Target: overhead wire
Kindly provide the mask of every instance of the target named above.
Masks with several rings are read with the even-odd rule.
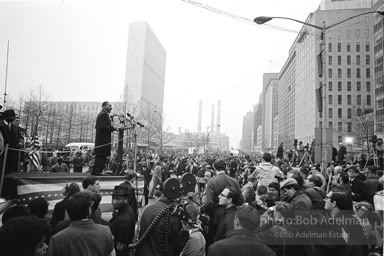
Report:
[[[237,15],[199,2],[191,0],[180,0],[184,2],[209,11],[222,16],[233,19],[237,21],[245,23],[254,26],[260,27],[260,25],[256,24],[253,20],[246,17]],[[319,29],[316,33],[316,29],[310,27],[304,28],[307,25],[303,25],[303,28],[299,31],[296,30],[269,24],[263,24],[262,28],[263,27],[284,32],[288,32],[297,34],[304,33],[309,36],[314,37],[316,41],[321,41],[320,36],[321,32]],[[239,88],[237,83],[236,85],[232,86],[219,94],[224,95],[230,92],[235,88]],[[352,60],[348,63],[351,63],[350,66],[355,65],[352,67],[372,67],[368,65],[358,64]],[[333,29],[341,30],[347,27],[351,27],[353,25],[350,21],[343,26],[338,26]],[[342,57],[341,62],[346,62],[348,61]],[[324,57],[330,56],[325,52],[324,53]],[[333,60],[339,57],[332,55]],[[327,33],[332,30],[326,31],[325,36],[327,36]],[[179,115],[183,113],[181,113],[174,115]],[[325,61],[329,61],[326,58]],[[244,84],[244,81],[240,82]],[[360,61],[363,62],[363,60]]]

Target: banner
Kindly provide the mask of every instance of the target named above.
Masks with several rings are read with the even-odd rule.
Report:
[[[88,173],[33,173],[22,172],[18,173],[12,173],[5,176],[4,184],[8,191],[13,191],[17,193],[4,195],[5,197],[15,199],[20,204],[27,204],[33,199],[42,197],[46,199],[49,204],[49,211],[53,210],[56,203],[63,199],[62,191],[66,184],[73,182],[76,182],[82,190],[82,182],[85,177],[91,175]],[[100,208],[102,212],[112,212],[113,210],[111,204],[113,188],[125,181],[124,176],[98,176],[100,183],[100,194],[102,197],[100,204]],[[141,202],[144,192],[144,180],[143,176],[137,177],[137,183],[131,184],[136,190],[137,201]]]

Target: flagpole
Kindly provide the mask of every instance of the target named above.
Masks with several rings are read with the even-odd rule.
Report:
[[[5,82],[4,97],[3,105],[4,109],[6,108],[6,104],[7,100],[6,102],[7,92],[6,94],[7,88],[7,79],[8,69],[8,65],[9,49],[9,41],[8,39],[7,47],[7,51],[6,66]]]

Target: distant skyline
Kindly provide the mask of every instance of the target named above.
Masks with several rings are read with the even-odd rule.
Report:
[[[124,89],[129,23],[137,21],[147,22],[167,52],[164,92],[164,118],[167,126],[177,133],[179,127],[197,132],[198,107],[199,99],[203,100],[202,132],[210,125],[210,106],[221,99],[221,131],[230,137],[230,146],[235,148],[239,146],[243,116],[257,104],[262,88],[263,73],[279,72],[288,56],[288,52],[301,26],[297,23],[278,20],[271,22],[271,26],[259,26],[250,22],[242,22],[245,18],[250,21],[259,16],[284,16],[303,20],[320,5],[320,0],[273,0],[265,1],[243,0],[216,0],[196,1],[226,12],[221,15],[179,0],[79,1],[0,1],[0,93],[2,97],[4,87],[7,41],[10,41],[7,94],[11,98],[17,99],[18,95],[40,85],[44,87],[50,100],[77,101],[120,101]],[[229,18],[229,14],[239,19]]]

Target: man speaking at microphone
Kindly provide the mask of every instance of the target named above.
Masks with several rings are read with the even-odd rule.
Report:
[[[111,133],[117,129],[111,125],[111,120],[109,114],[112,109],[112,104],[109,102],[102,102],[102,111],[98,114],[95,127],[96,131],[95,146],[94,150],[95,160],[94,168],[92,174],[97,175],[101,174],[104,169],[106,164],[106,160],[107,156],[110,156],[111,152]]]

